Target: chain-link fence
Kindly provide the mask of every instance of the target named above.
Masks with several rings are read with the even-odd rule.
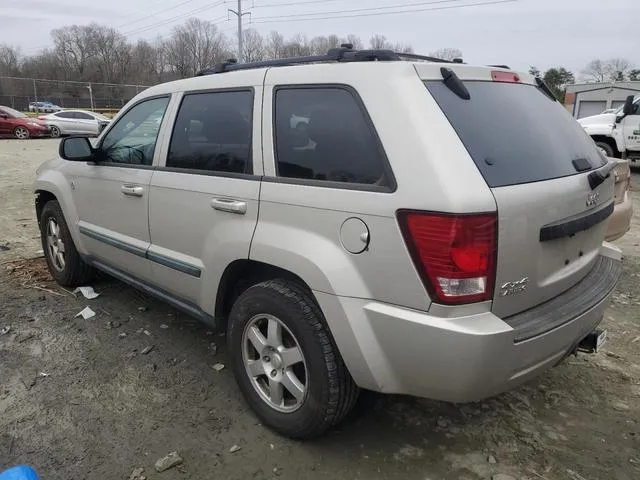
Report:
[[[21,111],[40,111],[34,103],[39,102],[48,102],[63,108],[77,108],[97,110],[118,110],[138,93],[149,87],[144,85],[132,85],[53,80],[0,76],[0,104]]]

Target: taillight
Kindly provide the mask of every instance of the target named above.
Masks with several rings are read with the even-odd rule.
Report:
[[[518,74],[513,72],[501,71],[491,71],[492,80],[496,82],[511,83],[520,83],[520,78]]]
[[[493,294],[496,270],[497,216],[493,214],[454,215],[400,210],[397,216],[407,245],[410,251],[413,261],[421,276],[427,290],[435,302],[446,304],[462,304],[490,300]]]
[[[37,119],[40,120],[45,120],[46,118],[46,116],[38,116]]]

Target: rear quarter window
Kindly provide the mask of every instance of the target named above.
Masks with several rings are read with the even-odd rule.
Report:
[[[497,187],[548,180],[579,173],[573,165],[573,160],[586,159],[593,169],[605,163],[594,144],[580,126],[560,104],[550,99],[536,87],[528,84],[470,81],[464,82],[471,96],[468,100],[460,98],[441,81],[426,81],[426,86],[450,122],[489,186]]]

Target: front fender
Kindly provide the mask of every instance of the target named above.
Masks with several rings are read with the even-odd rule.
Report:
[[[79,219],[73,200],[71,183],[58,168],[50,167],[50,161],[39,168],[36,179],[34,183],[34,193],[47,192],[55,196],[62,209],[69,230],[76,248],[81,254],[88,254],[82,242],[82,238],[77,227]],[[37,219],[39,225],[40,219]]]

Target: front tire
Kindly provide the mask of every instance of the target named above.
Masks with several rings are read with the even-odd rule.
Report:
[[[260,283],[249,288],[239,296],[232,308],[227,336],[233,372],[244,397],[264,424],[284,436],[300,439],[312,438],[320,435],[341,421],[351,410],[357,399],[359,391],[348,372],[332,339],[321,311],[309,291],[293,282],[277,279]]]
[[[595,142],[597,146],[604,150],[606,153],[607,157],[615,157],[615,153],[611,145],[606,142],[600,141],[596,141],[598,142]]]
[[[29,138],[30,137],[30,133],[28,129],[22,126],[19,126],[14,129],[13,134],[16,139],[25,140]]]
[[[52,138],[59,138],[61,135],[61,133],[58,127],[54,126],[51,126],[50,134]]]
[[[91,267],[82,260],[76,248],[66,223],[61,207],[57,201],[51,200],[45,204],[39,222],[42,245],[49,271],[58,284],[69,287],[80,286],[87,283],[92,277],[93,271]]]

